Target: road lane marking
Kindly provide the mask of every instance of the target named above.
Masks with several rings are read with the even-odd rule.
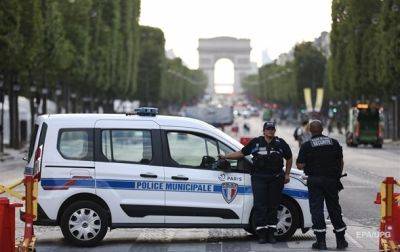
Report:
[[[358,242],[350,235],[347,233],[346,232],[345,236],[348,240],[352,242],[357,248],[363,248],[363,246]]]

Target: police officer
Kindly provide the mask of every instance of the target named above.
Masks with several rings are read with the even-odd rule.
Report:
[[[276,241],[274,234],[276,231],[276,226],[278,221],[277,216],[278,207],[280,203],[282,190],[285,183],[289,182],[289,176],[292,163],[292,153],[290,148],[284,140],[275,136],[276,127],[274,122],[266,122],[263,127],[263,136],[252,139],[247,145],[243,147],[241,151],[231,153],[220,157],[228,159],[239,159],[251,154],[253,155],[254,170],[251,177],[254,202],[254,209],[256,232],[260,243],[275,243]],[[285,172],[283,172],[283,159],[287,160]]]
[[[306,142],[301,146],[298,157],[296,162],[298,169],[304,169],[305,174],[308,175],[307,185],[309,192],[309,197],[310,211],[312,216],[313,230],[316,236],[317,240],[311,247],[314,249],[326,250],[326,226],[324,216],[324,199],[333,225],[337,243],[337,249],[344,249],[349,246],[344,236],[346,228],[346,224],[342,220],[341,210],[338,193],[343,187],[340,181],[343,168],[343,157],[342,148],[338,141],[329,137],[322,135],[323,128],[321,121],[315,120],[310,123],[310,131],[312,136],[311,140]]]

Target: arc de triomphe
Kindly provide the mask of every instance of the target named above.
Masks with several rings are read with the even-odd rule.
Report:
[[[234,65],[234,79],[233,92],[237,94],[241,92],[241,80],[248,75],[254,73],[254,70],[250,61],[250,56],[251,48],[249,39],[239,39],[231,37],[214,37],[216,38],[203,39],[199,39],[199,45],[198,49],[199,53],[199,69],[203,71],[208,77],[208,84],[207,91],[210,95],[214,93],[214,72],[215,64],[219,59],[226,58],[232,61]]]

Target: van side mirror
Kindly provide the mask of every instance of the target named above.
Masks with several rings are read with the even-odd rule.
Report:
[[[231,165],[229,161],[225,159],[219,159],[217,162],[217,167],[219,170],[226,171],[230,171],[231,169]]]
[[[209,168],[213,166],[213,165],[216,161],[217,160],[213,157],[209,156],[203,156],[202,159],[200,166],[201,167],[205,168]]]

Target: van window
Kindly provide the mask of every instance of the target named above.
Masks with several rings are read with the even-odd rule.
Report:
[[[62,156],[66,159],[81,160],[93,160],[93,129],[61,129],[59,133],[58,142],[58,150]]]
[[[102,130],[102,153],[109,161],[120,162],[140,163],[147,164],[151,163],[152,157],[151,132],[147,130],[119,129],[111,130]]]
[[[177,163],[178,165],[196,167],[202,167],[203,156],[209,156],[217,159],[218,155],[218,148],[217,143],[215,140],[197,135],[184,132],[168,132],[167,135],[168,143],[170,154],[171,159]]]
[[[220,154],[225,155],[229,154],[230,153],[234,152],[231,148],[224,144],[220,142],[219,143],[219,148]],[[231,169],[237,169],[238,165],[238,160],[227,160],[229,161],[231,165]]]

